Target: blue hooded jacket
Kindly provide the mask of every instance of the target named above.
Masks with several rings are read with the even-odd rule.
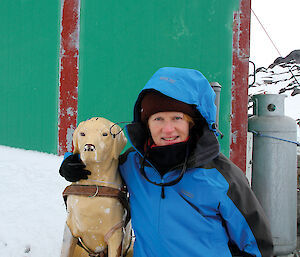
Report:
[[[268,257],[272,256],[272,240],[268,222],[260,205],[250,188],[247,180],[242,171],[223,155],[219,151],[219,145],[215,135],[214,126],[216,114],[216,108],[214,102],[215,94],[207,80],[198,70],[165,67],[158,70],[152,77],[140,93],[134,108],[134,122],[126,126],[127,135],[133,147],[120,157],[120,171],[129,191],[132,216],[132,223],[136,239],[134,245],[134,257],[171,257],[175,256],[186,257],[223,257],[232,256],[229,245],[236,247],[243,256],[261,256]],[[168,96],[188,104],[194,105],[207,122],[202,135],[198,139],[196,145],[190,154],[187,163],[187,169],[181,180],[174,185],[164,187],[165,197],[161,197],[162,188],[147,181],[140,173],[141,162],[144,156],[144,147],[147,136],[140,120],[140,106],[142,98],[148,90],[156,90]],[[150,180],[157,183],[163,183],[172,181],[178,177],[183,167],[183,164],[177,166],[162,176],[148,160],[144,170]]]

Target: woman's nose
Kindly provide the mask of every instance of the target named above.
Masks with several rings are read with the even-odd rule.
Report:
[[[162,132],[169,133],[170,133],[174,131],[174,129],[175,129],[173,124],[171,123],[173,122],[165,122],[165,123],[162,129],[164,131]]]

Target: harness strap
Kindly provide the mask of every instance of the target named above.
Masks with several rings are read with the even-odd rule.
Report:
[[[108,197],[117,198],[121,203],[127,212],[125,222],[125,226],[127,225],[131,217],[130,209],[129,204],[127,198],[127,193],[124,189],[122,190],[106,186],[94,185],[73,185],[67,186],[63,192],[63,197],[66,205],[67,201],[67,196],[70,195],[78,195],[90,197]]]
[[[73,184],[75,185],[70,185],[66,187],[63,193],[63,197],[70,195],[81,195],[91,197],[99,196],[112,197],[119,197],[119,193],[121,195],[126,192],[124,192],[118,189],[110,187],[97,185],[77,185]]]
[[[89,255],[89,257],[108,257],[108,249],[107,247],[103,250],[100,252],[96,253],[94,252],[86,246],[81,238],[79,236],[78,241],[79,239],[78,243],[80,247],[81,246]],[[120,245],[118,248],[116,257],[121,257],[122,255],[122,241]],[[126,257],[127,253],[127,251],[125,254]],[[117,225],[119,225],[118,223]]]
[[[81,238],[80,237],[78,238],[79,242],[78,241],[79,245],[80,246],[88,253],[90,257],[108,257],[108,249],[107,247],[103,250],[100,252],[96,253],[94,252],[86,246]]]
[[[111,236],[112,236],[115,231],[123,227],[123,222],[121,222],[115,225],[108,231],[104,237],[104,241],[108,244],[108,241]]]

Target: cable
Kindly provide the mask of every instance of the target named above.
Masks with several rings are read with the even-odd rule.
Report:
[[[263,134],[260,132],[253,130],[249,130],[249,132],[251,132],[257,136],[270,138],[279,140],[284,141],[290,143],[296,144],[299,148],[300,146],[300,142],[289,140],[281,138],[268,135],[264,134]]]
[[[280,56],[280,57],[282,56],[275,44],[271,38],[263,25],[258,17],[255,13],[251,7],[251,10],[254,15],[258,21],[268,37],[271,42],[276,50]]]

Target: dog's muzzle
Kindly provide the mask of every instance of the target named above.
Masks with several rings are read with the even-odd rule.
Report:
[[[84,151],[95,151],[96,149],[95,145],[91,144],[86,144],[84,147]]]

